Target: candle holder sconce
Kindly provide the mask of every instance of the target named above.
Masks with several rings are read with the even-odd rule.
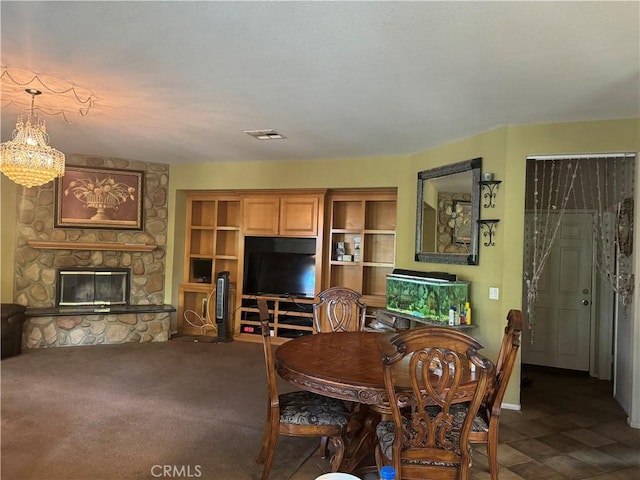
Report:
[[[493,173],[483,173],[480,181],[478,182],[480,186],[482,195],[486,202],[483,204],[483,208],[495,208],[495,202],[496,192],[499,186],[502,181],[494,179]],[[478,223],[485,239],[484,246],[495,246],[494,238],[497,224],[500,220],[496,219],[484,219],[482,220],[478,220]]]
[[[483,197],[487,202],[482,206],[485,208],[494,208],[495,206],[494,199],[495,201],[496,191],[499,185],[503,181],[497,180],[481,180],[479,183],[481,187],[481,191],[483,192]]]
[[[485,238],[484,246],[495,246],[494,240],[494,236],[497,223],[501,220],[497,219],[485,219],[483,220],[478,220],[478,222]]]

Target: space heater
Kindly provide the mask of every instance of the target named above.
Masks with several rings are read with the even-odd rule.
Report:
[[[235,289],[230,284],[230,274],[227,270],[217,274],[216,281],[215,316],[215,320],[218,332],[218,336],[217,341],[226,343],[233,341],[233,327],[232,314],[233,310],[232,303]]]

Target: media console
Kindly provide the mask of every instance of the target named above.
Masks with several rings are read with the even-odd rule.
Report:
[[[242,301],[239,321],[240,331],[238,339],[250,341],[261,342],[261,328],[257,303],[258,298],[267,300],[270,316],[271,314],[270,328],[274,343],[278,344],[288,339],[315,333],[313,322],[313,304],[316,300],[312,298],[301,298],[277,296],[247,295],[242,295]]]

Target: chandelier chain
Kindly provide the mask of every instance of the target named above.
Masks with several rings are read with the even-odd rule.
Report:
[[[8,66],[2,65],[1,68],[0,80],[4,81],[8,80],[15,85],[21,87],[29,87],[34,84],[39,85],[42,89],[51,94],[60,95],[70,94],[81,106],[78,110],[78,114],[82,117],[86,116],[94,105],[96,98],[93,93],[89,93],[81,94],[80,89],[89,91],[83,87],[81,87],[70,80],[52,75],[46,75],[47,76],[68,84],[68,87],[58,88],[52,85],[55,82],[48,82],[43,74],[35,72],[29,72],[29,76],[27,80],[20,80],[16,75],[11,73]],[[39,106],[37,110],[49,116],[61,115],[66,123],[72,123],[69,117],[70,112],[64,109],[57,110],[49,109]],[[20,106],[21,103],[12,98],[7,98],[7,94],[3,94],[3,109],[12,106]]]

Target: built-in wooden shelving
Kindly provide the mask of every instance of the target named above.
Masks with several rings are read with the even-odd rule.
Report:
[[[154,244],[130,243],[107,243],[85,242],[51,241],[35,241],[31,240],[27,243],[33,248],[38,249],[69,250],[84,250],[95,251],[99,250],[104,251],[152,251],[158,246]]]

